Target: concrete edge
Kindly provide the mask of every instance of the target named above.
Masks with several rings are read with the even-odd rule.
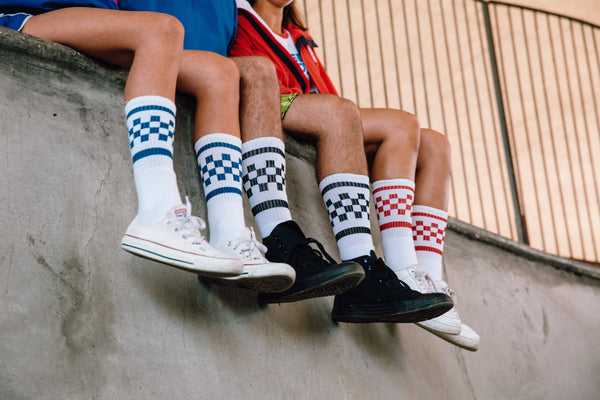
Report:
[[[600,280],[600,268],[593,267],[577,261],[557,256],[534,249],[529,246],[498,235],[450,217],[448,223],[448,229],[471,239],[498,247],[528,259],[544,263],[546,265],[573,273],[580,276],[586,276],[595,279]]]
[[[78,69],[97,76],[98,78],[113,81],[124,85],[127,77],[127,71],[92,59],[69,47],[51,42],[6,28],[0,26],[0,47],[26,53],[45,62],[52,62],[60,65],[68,69]],[[600,280],[600,268],[596,268],[577,261],[556,256],[537,250],[525,245],[484,230],[451,217],[448,222],[448,229],[474,240],[493,245],[529,259],[542,262],[549,266],[576,274]],[[286,151],[291,155],[313,164],[316,162],[316,153],[313,145],[300,142],[287,135],[285,139]]]

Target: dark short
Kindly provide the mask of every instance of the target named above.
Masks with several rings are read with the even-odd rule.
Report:
[[[20,31],[24,25],[27,19],[33,15],[25,13],[4,14],[0,13],[0,26],[1,26],[18,31]]]

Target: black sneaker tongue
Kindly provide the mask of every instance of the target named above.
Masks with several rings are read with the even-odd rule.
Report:
[[[300,228],[295,221],[290,220],[280,224],[277,226],[273,233],[275,233],[278,237],[282,239],[282,245],[286,247],[286,251],[290,251],[296,244],[302,242],[306,240],[306,237]]]
[[[376,254],[372,250],[369,255],[367,255],[361,256],[351,260],[360,264],[365,268],[369,266],[375,266],[377,263],[377,259]]]

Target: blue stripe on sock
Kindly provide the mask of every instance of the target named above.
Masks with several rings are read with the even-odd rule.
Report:
[[[139,112],[147,111],[152,110],[168,112],[170,114],[175,118],[175,114],[173,110],[167,107],[156,105],[145,105],[147,106],[143,106],[137,107],[133,109],[128,113],[126,117],[127,119],[132,115]]]
[[[223,147],[235,150],[241,154],[241,147],[229,143],[223,142],[214,142],[203,146],[196,152],[196,157],[198,158],[202,152],[209,149],[217,147]]]
[[[162,155],[170,157],[172,160],[173,156],[170,150],[163,148],[148,148],[150,149],[143,150],[136,153],[134,154],[132,158],[134,163],[139,160],[148,156],[158,155]]]
[[[231,187],[224,187],[213,190],[206,194],[206,201],[210,200],[211,198],[220,194],[229,193],[237,194],[241,197],[242,195],[241,190],[237,188]]]

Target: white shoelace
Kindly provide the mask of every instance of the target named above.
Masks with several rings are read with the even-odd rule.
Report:
[[[416,265],[418,266],[413,267],[414,275],[413,275],[417,281],[424,291],[423,293],[432,293],[436,292],[436,287],[434,283],[430,278],[427,273],[424,267],[420,265]]]
[[[229,245],[233,248],[234,251],[238,251],[239,247],[239,254],[243,257],[248,258],[252,258],[255,260],[263,260],[264,258],[262,254],[266,252],[267,250],[266,246],[265,246],[257,240],[253,228],[249,228],[250,232],[250,238],[243,237],[236,240],[229,241]]]
[[[186,196],[186,213],[182,215],[176,215],[167,222],[167,225],[174,225],[174,230],[181,233],[184,240],[192,239],[192,244],[200,246],[200,250],[206,250],[206,245],[207,243],[200,231],[206,228],[205,222],[200,217],[192,216],[192,208],[188,196]]]
[[[441,280],[434,283],[432,281],[433,288],[438,292],[443,293],[451,297],[455,305],[456,305],[457,301],[456,295],[454,291],[450,289],[448,285],[445,281]]]

